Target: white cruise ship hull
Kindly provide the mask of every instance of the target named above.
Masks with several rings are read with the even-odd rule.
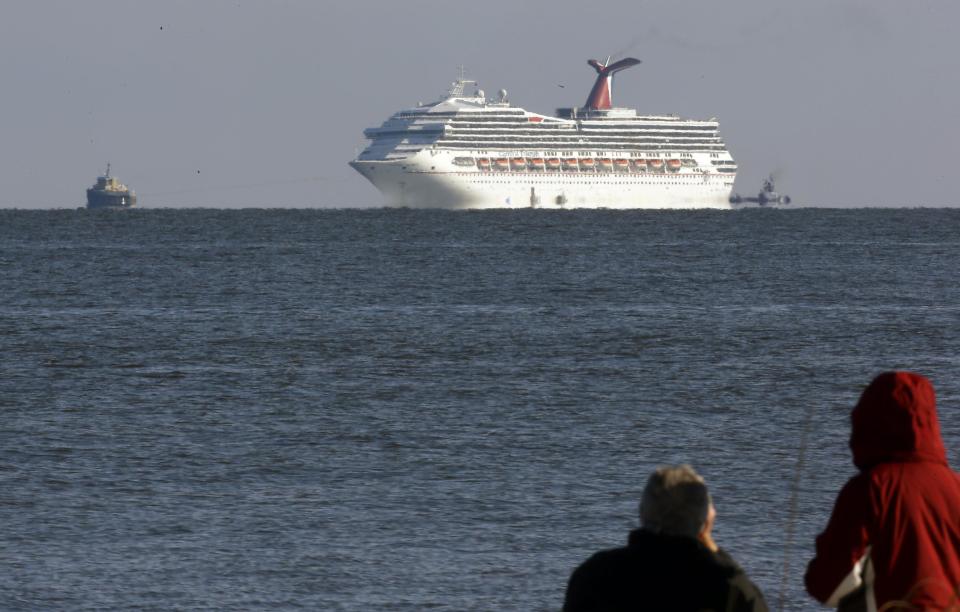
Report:
[[[410,159],[382,161],[378,160],[354,161],[350,164],[382,193],[387,206],[417,208],[470,209],[521,208],[571,209],[578,208],[643,209],[732,209],[729,200],[733,186],[733,177],[715,174],[687,173],[667,174],[595,171],[590,173],[555,171],[533,171],[525,173],[471,170],[462,170],[449,163],[447,155],[423,153]]]

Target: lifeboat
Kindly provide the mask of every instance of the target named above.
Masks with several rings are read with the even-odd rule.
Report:
[[[521,157],[511,158],[510,162],[511,168],[515,170],[526,169],[526,160]]]
[[[577,170],[578,166],[578,162],[576,158],[564,158],[562,161],[562,165],[565,170]]]
[[[528,166],[533,170],[542,171],[545,167],[545,163],[543,158],[532,158],[528,160]]]
[[[607,158],[602,158],[599,160],[599,164],[598,168],[603,171],[611,171],[613,168],[613,163],[611,159]]]
[[[632,159],[632,164],[635,170],[639,172],[645,172],[647,169],[647,160],[643,159]]]
[[[487,158],[477,158],[476,162],[478,169],[483,170],[490,170],[490,160]]]
[[[590,158],[580,158],[579,163],[580,169],[586,171],[591,171],[595,168],[595,164],[594,159]]]
[[[657,172],[661,172],[663,169],[663,161],[660,159],[651,159],[647,162],[651,171]]]
[[[615,167],[617,171],[628,172],[630,168],[629,160],[625,159],[618,158],[613,161]]]
[[[688,158],[684,158],[682,161],[682,165],[685,167],[697,167],[697,162],[693,159]]]
[[[547,169],[552,170],[558,170],[561,164],[560,159],[556,158],[550,158],[545,161]]]
[[[509,170],[509,160],[506,158],[497,158],[494,162],[496,169],[501,170]]]
[[[475,162],[473,157],[462,156],[454,158],[453,163],[454,165],[467,167],[468,166],[473,166]]]
[[[676,172],[680,170],[682,163],[680,159],[669,159],[667,162],[667,169],[671,172]]]

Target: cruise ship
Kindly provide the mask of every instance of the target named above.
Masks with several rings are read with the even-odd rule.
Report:
[[[611,104],[613,75],[642,62],[630,57],[611,63],[607,61],[588,60],[598,75],[584,107],[557,109],[555,116],[540,114],[511,105],[504,89],[492,100],[462,73],[440,100],[397,112],[378,127],[363,131],[370,144],[349,164],[381,191],[388,206],[464,209],[483,208],[601,208],[642,209],[731,208],[730,197],[738,167],[720,136],[718,120],[689,120],[672,115],[647,115]]]

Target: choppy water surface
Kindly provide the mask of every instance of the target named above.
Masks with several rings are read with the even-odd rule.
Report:
[[[853,472],[846,447],[848,410],[869,378],[885,368],[912,368],[930,376],[938,388],[944,437],[955,466],[960,448],[960,325],[960,210],[807,210],[717,212],[363,211],[0,211],[0,396],[4,417],[0,425],[0,609],[476,609],[559,610],[570,570],[597,549],[620,545],[636,522],[636,504],[649,470],[664,462],[691,462],[709,479],[719,513],[715,538],[739,560],[776,608],[786,565],[787,610],[817,609],[802,591],[802,571],[839,487]],[[803,453],[796,512],[790,512],[791,481]],[[812,416],[807,449],[799,449],[807,416]]]

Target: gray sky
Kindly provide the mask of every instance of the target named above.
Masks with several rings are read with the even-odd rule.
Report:
[[[0,8],[0,207],[43,208],[83,206],[84,192],[110,160],[114,174],[137,191],[141,207],[346,207],[382,205],[379,193],[346,164],[363,145],[362,129],[379,124],[394,111],[436,98],[456,76],[458,64],[489,93],[506,87],[514,104],[541,113],[583,103],[595,76],[586,59],[635,56],[644,63],[618,75],[614,89],[614,104],[651,112],[720,120],[721,132],[740,167],[735,191],[754,194],[763,176],[775,171],[780,189],[802,205],[960,206],[948,168],[960,155],[956,110],[960,108],[960,35],[960,3],[954,1],[810,0],[789,3],[766,0],[709,1],[575,0],[427,0],[330,2],[323,0],[3,0]]]

